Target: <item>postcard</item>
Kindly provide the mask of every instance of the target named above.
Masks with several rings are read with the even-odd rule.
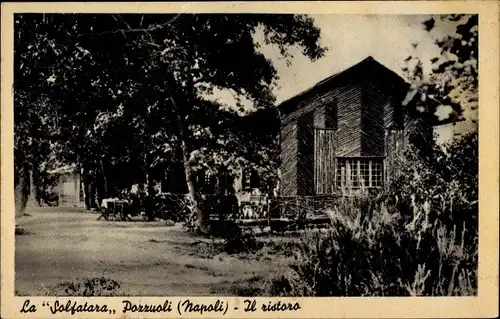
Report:
[[[1,315],[5,318],[484,318],[498,316],[499,207],[499,3],[494,1],[377,1],[319,2],[2,3],[1,210]]]

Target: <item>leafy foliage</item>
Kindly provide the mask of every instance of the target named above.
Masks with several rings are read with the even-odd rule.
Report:
[[[441,49],[441,55],[431,59],[432,68],[429,73],[424,70],[424,62],[416,56],[410,56],[405,60],[408,64],[404,69],[413,87],[408,96],[414,96],[418,92],[420,98],[415,108],[432,124],[443,124],[466,120],[476,121],[477,117],[478,99],[478,15],[444,15],[437,18],[432,18],[423,23],[425,30],[431,33],[433,29],[437,28],[438,23],[456,23],[455,33],[435,40],[435,44]]]
[[[363,200],[355,198],[344,198],[329,212],[332,228],[326,232],[309,234],[303,238],[301,246],[296,251],[296,261],[289,272],[276,279],[269,289],[282,295],[305,296],[450,296],[476,295],[477,291],[478,237],[477,133],[471,133],[442,153],[435,165],[431,166],[419,157],[409,157],[404,167],[408,168],[382,201],[371,199],[370,206],[362,205]]]
[[[240,113],[244,110],[242,100],[248,100],[255,109],[269,109],[273,105],[274,97],[271,91],[277,77],[275,67],[257,49],[253,37],[256,27],[265,29],[265,42],[277,45],[284,56],[288,54],[288,47],[301,46],[305,55],[314,60],[322,56],[325,49],[319,46],[320,31],[315,27],[311,18],[298,15],[117,15],[73,14],[16,14],[15,19],[15,85],[16,167],[26,159],[34,167],[46,162],[48,167],[73,162],[83,169],[90,182],[97,183],[104,193],[113,188],[152,180],[150,171],[159,165],[167,166],[182,163],[186,170],[188,185],[201,165],[216,172],[221,168],[235,172],[241,166],[250,162],[266,170],[272,158],[268,151],[269,139],[253,140],[246,138],[252,132],[242,133],[239,126],[242,122],[240,114],[208,98],[214,89],[228,90],[236,97]],[[190,186],[190,195],[196,209],[197,203],[196,195]],[[40,146],[46,149],[38,158],[33,158]],[[120,171],[129,172],[125,177]]]
[[[262,243],[257,241],[253,233],[249,230],[244,230],[237,226],[238,225],[230,224],[226,227],[224,235],[225,236],[224,245],[224,252],[229,254],[248,253],[252,253],[263,247]]]
[[[426,142],[425,153],[415,139],[407,146],[405,160],[400,167],[399,177],[384,196],[384,200],[368,199],[368,205],[363,205],[363,199],[342,198],[329,213],[332,229],[325,232],[306,236],[296,254],[296,261],[289,272],[274,280],[269,290],[280,295],[307,296],[460,296],[477,294],[478,238],[478,169],[477,96],[477,16],[450,15],[441,17],[441,21],[457,22],[456,33],[436,40],[436,45],[441,48],[441,56],[432,59],[433,68],[429,75],[423,71],[423,61],[411,56],[405,62],[413,62],[413,68],[406,69],[412,85],[407,100],[419,97],[414,110],[408,109],[410,116],[420,115],[419,120],[434,125],[454,124],[466,119],[473,123],[468,129],[443,146]],[[424,29],[431,32],[439,23],[433,18],[423,22]],[[447,112],[441,112],[443,107],[449,107]]]
[[[86,297],[91,296],[114,296],[119,295],[120,288],[120,284],[114,280],[108,278],[100,277],[94,278],[86,278],[80,281],[69,282],[65,282],[58,285],[54,287],[50,290],[49,295],[60,296],[82,296]]]

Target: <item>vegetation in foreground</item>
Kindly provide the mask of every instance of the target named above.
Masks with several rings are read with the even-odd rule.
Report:
[[[469,296],[477,294],[478,236],[478,176],[477,172],[478,138],[477,133],[472,133],[444,149],[435,149],[431,160],[422,159],[415,150],[409,149],[407,156],[408,162],[403,165],[401,177],[387,193],[376,198],[365,196],[342,198],[336,207],[328,211],[332,227],[315,231],[303,231],[298,237],[256,236],[237,227],[228,227],[223,235],[213,240],[196,236],[198,240],[188,246],[178,247],[181,254],[203,259],[224,258],[229,255],[244,260],[282,261],[282,267],[265,278],[261,275],[245,278],[229,287],[212,287],[217,293],[244,296]],[[100,280],[88,280],[84,282],[66,283],[53,288],[52,293],[60,295],[119,295],[117,286],[112,283]]]
[[[315,296],[469,296],[477,294],[478,236],[477,169],[477,133],[472,133],[458,143],[451,145],[444,151],[436,151],[432,166],[410,150],[404,173],[393,189],[382,198],[358,197],[346,197],[341,199],[336,207],[328,211],[332,226],[327,230],[316,232],[305,232],[297,246],[292,251],[295,258],[287,271],[274,278],[260,278],[235,286],[236,293],[246,295]]]
[[[164,132],[155,120],[170,118],[169,114],[177,111],[176,101],[162,85],[141,87],[166,67],[163,59],[156,60],[158,52],[146,49],[144,37],[130,35],[120,38],[113,43],[108,38],[92,39],[85,50],[76,45],[75,34],[65,38],[53,48],[54,41],[42,41],[37,37],[27,39],[20,36],[16,48],[17,64],[26,66],[15,87],[16,135],[16,194],[20,198],[19,215],[26,205],[29,170],[33,167],[44,168],[51,155],[79,162],[93,175],[100,175],[105,187],[108,182],[101,159],[107,153],[108,168],[124,167],[118,159],[143,158],[142,162],[131,164],[140,167],[140,175],[146,175],[156,162],[171,158],[175,150],[200,156],[191,161],[185,156],[181,157],[194,171],[199,163],[215,157],[214,169],[219,167],[231,153],[242,153],[242,159],[258,146],[249,145],[241,151],[239,141],[235,136],[225,136],[226,131],[192,140],[181,134],[185,131],[197,137],[205,115],[209,112],[214,120],[225,119],[229,127],[234,127],[234,114],[222,114],[218,104],[199,100],[192,89],[184,97],[181,89],[175,90],[177,101],[181,101],[183,114],[194,115],[199,122],[187,123],[170,122],[174,132]],[[383,198],[346,198],[334,209],[328,211],[332,228],[326,232],[306,233],[297,248],[293,249],[295,259],[287,271],[275,278],[255,278],[234,288],[235,293],[245,295],[344,296],[376,295],[381,296],[475,295],[477,291],[477,251],[478,239],[477,220],[478,210],[477,133],[473,133],[443,150],[435,149],[432,157],[422,157],[420,152],[410,150],[399,180]],[[434,115],[435,111],[426,104],[426,96],[452,108],[447,122],[460,121],[465,105],[471,113],[477,112],[477,16],[473,16],[457,29],[457,33],[437,43],[446,54],[436,60],[436,71],[425,80],[419,62],[410,78],[412,83],[422,94],[421,112]],[[304,44],[310,58],[322,56],[316,41],[320,33],[311,26],[312,21],[294,17],[291,22],[302,27],[301,37],[297,37],[272,37],[282,48],[294,43]],[[224,249],[227,253],[237,253],[246,258],[252,258],[266,247],[246,233],[236,231],[226,238]],[[112,50],[121,54],[138,51],[143,54],[131,55],[140,68],[124,65],[111,65],[109,70],[102,70],[109,57],[94,47],[98,43],[120,44],[123,50]],[[275,78],[274,69],[268,64],[266,74],[261,76],[266,84],[264,89],[254,80],[236,85],[239,90],[250,89],[249,97],[263,105],[271,104],[268,87]],[[48,55],[55,61],[75,61],[71,72],[56,75],[60,80],[45,77],[57,70],[57,63],[36,64],[38,60]],[[148,91],[160,101],[171,101],[164,110],[151,100],[152,113],[136,107]],[[83,85],[78,74],[111,73],[110,81]],[[118,149],[112,148],[114,139],[122,131],[137,132],[138,138]],[[52,114],[54,109],[61,112],[61,123],[55,126],[39,125],[39,115]],[[42,34],[47,21],[33,23],[21,16],[21,26],[32,31],[24,34]],[[230,140],[232,145],[199,152],[198,146],[216,141],[221,136]],[[101,295],[107,290],[81,288],[75,284],[66,293]],[[123,81],[123,76],[137,69],[144,71],[136,84]],[[34,94],[52,90],[67,98],[63,102],[51,101],[43,94]],[[131,92],[133,98],[126,102],[116,98],[118,87]],[[94,107],[74,111],[74,104],[83,96],[90,96],[83,105]],[[208,79],[212,85],[233,72],[234,68],[223,68],[222,76]],[[281,24],[275,25],[264,17],[260,17],[269,30],[281,30]],[[60,136],[73,137],[66,143],[51,144],[47,142]],[[252,48],[248,55],[261,65],[267,65]],[[145,151],[167,145],[158,151],[159,155],[149,159]],[[101,89],[105,87],[117,87],[117,91],[109,93],[104,100]],[[109,103],[116,100],[116,106],[125,103],[125,109],[109,110]],[[162,82],[176,87],[183,82],[165,78]],[[252,64],[245,65],[237,74],[244,78]],[[247,35],[256,21],[249,21],[241,34]],[[190,108],[192,99],[200,103],[201,110]],[[193,43],[207,44],[206,38],[193,38]],[[86,33],[86,24],[82,23],[76,35]],[[167,30],[172,41],[181,33]],[[210,60],[212,68],[218,70],[220,61]],[[51,21],[53,25],[66,25],[66,21]],[[210,58],[214,48],[203,48]],[[195,208],[200,221],[207,219]],[[36,137],[31,138],[34,126],[38,128]],[[68,45],[75,50],[59,51]],[[179,140],[187,142],[188,147],[178,144]],[[273,170],[270,161],[263,167]],[[157,20],[149,23],[156,30]],[[209,24],[201,20],[200,29]],[[40,69],[40,65],[52,67],[48,70]],[[233,55],[232,45],[225,50]],[[130,114],[139,120],[130,122]],[[38,101],[31,101],[31,95],[37,96]],[[33,73],[44,77],[33,79]],[[144,129],[155,127],[154,133]],[[98,127],[88,133],[88,127]],[[449,16],[454,21],[461,17]],[[237,158],[229,157],[235,164]],[[446,60],[446,56],[456,57]],[[115,60],[122,61],[119,55]]]
[[[443,147],[419,138],[417,130],[413,135],[397,180],[381,199],[344,197],[337,207],[329,212],[332,227],[326,233],[306,234],[296,252],[295,261],[288,272],[275,279],[261,291],[265,294],[303,296],[460,296],[477,294],[478,239],[478,141],[477,124],[473,116],[477,111],[477,67],[477,16],[471,16],[456,28],[456,35],[436,40],[442,55],[432,60],[433,66],[431,74],[424,77],[421,60],[411,56],[406,60],[416,62],[413,68],[406,68],[412,87],[422,95],[416,110],[422,114],[436,115],[440,111],[429,107],[429,100],[438,101],[439,105],[452,106],[448,116],[448,122],[462,122],[462,135]],[[459,15],[441,16],[442,20],[458,21],[464,17]],[[425,22],[426,31],[431,32],[436,22],[433,18]],[[465,110],[469,115],[464,117]]]

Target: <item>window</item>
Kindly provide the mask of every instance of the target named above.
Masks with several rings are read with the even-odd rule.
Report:
[[[365,158],[361,159],[357,158],[337,158],[337,164],[336,181],[337,187],[344,187],[356,189],[363,187],[370,188],[383,186],[383,160],[375,158]]]

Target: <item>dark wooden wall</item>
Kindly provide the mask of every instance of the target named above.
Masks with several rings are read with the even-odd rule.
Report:
[[[281,196],[288,197],[297,195],[297,156],[298,150],[297,127],[296,119],[295,121],[291,121],[281,126],[280,138],[281,142],[281,151],[280,156],[281,164],[280,168],[281,172],[280,191]]]
[[[387,153],[384,163],[385,168],[385,187],[388,187],[392,181],[396,180],[399,176],[401,165],[404,165],[404,153],[406,142],[405,135],[405,131],[399,130],[389,130],[386,135],[385,142]]]
[[[314,193],[314,138],[314,122],[315,116],[314,111],[310,111],[297,119],[297,138],[298,142],[297,147],[297,194],[302,195],[313,195]]]
[[[385,157],[385,135],[386,125],[385,121],[389,121],[393,112],[391,112],[392,106],[390,99],[379,91],[376,87],[366,82],[363,86],[361,109],[361,129],[360,150],[359,157]],[[385,117],[385,112],[389,110],[389,116]]]
[[[400,135],[396,134],[388,135],[390,131],[400,129],[401,125],[395,125],[398,120],[398,110],[399,97],[392,96],[378,86],[373,80],[359,79],[350,79],[349,81],[333,86],[299,102],[294,111],[282,116],[281,139],[282,155],[281,178],[281,196],[332,194],[335,189],[335,169],[336,157],[386,157],[386,153],[400,148],[396,142],[400,139]],[[397,158],[391,155],[390,159],[386,159],[386,165],[391,165]]]
[[[314,171],[315,194],[332,194],[335,190],[335,172],[336,156],[335,158],[336,150],[336,131],[331,129],[316,129],[315,132],[314,156],[315,160]]]
[[[344,86],[337,90],[338,110],[337,116],[338,120],[337,147],[337,156],[344,157],[349,157],[360,156],[361,150],[361,113],[362,89],[360,85],[356,83],[346,83]]]

